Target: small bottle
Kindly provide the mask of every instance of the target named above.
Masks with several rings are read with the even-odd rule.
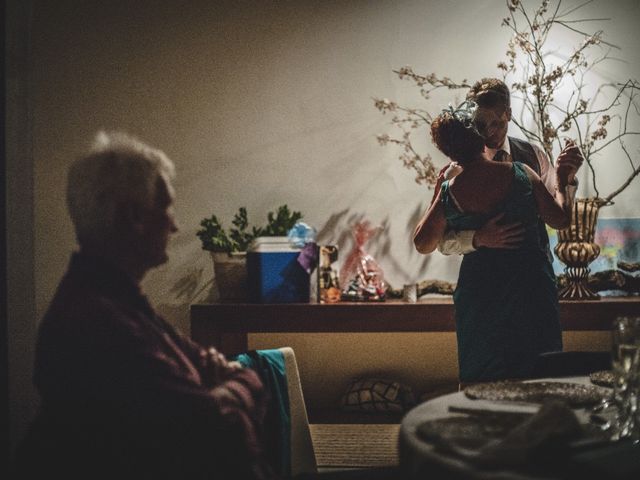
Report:
[[[337,303],[340,299],[340,289],[337,270],[333,266],[338,257],[338,248],[334,245],[325,245],[319,247],[319,256],[318,279],[317,285],[318,287],[318,293],[317,298],[320,303]]]

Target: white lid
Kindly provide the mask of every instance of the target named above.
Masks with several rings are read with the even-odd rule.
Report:
[[[258,237],[254,239],[248,249],[251,252],[298,252],[302,249],[292,246],[286,236],[267,236],[265,237]]]

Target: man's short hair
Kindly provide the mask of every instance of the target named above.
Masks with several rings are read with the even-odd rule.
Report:
[[[67,203],[70,216],[75,228],[77,238],[80,244],[110,237],[115,231],[117,211],[120,205],[131,204],[142,206],[151,206],[156,198],[156,189],[161,178],[169,185],[175,174],[174,163],[162,152],[125,133],[119,132],[109,133],[102,131],[96,135],[93,146],[89,152],[74,162],[69,169],[67,183]]]
[[[483,78],[475,83],[467,94],[467,99],[476,102],[481,108],[490,108],[501,107],[506,111],[510,106],[510,94],[509,87],[503,81],[496,78]]]

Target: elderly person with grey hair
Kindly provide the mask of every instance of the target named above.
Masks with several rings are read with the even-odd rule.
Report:
[[[260,479],[274,476],[263,455],[261,432],[266,399],[264,388],[255,372],[230,363],[214,349],[206,350],[178,333],[152,309],[139,284],[148,270],[166,262],[169,237],[177,231],[172,208],[174,165],[164,153],[126,135],[100,133],[93,149],[70,166],[67,199],[79,246],[40,325],[37,342],[34,381],[42,400],[41,410],[16,456],[16,478],[59,476],[65,478],[217,478]]]

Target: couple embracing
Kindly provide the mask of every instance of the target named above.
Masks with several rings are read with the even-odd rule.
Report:
[[[431,136],[434,143],[452,162],[440,172],[431,204],[416,226],[413,243],[420,253],[429,254],[437,248],[444,254],[464,254],[454,296],[460,383],[466,383],[530,377],[538,355],[545,352],[563,350],[558,311],[557,289],[545,224],[557,229],[568,227],[577,184],[576,173],[583,161],[578,146],[568,141],[553,166],[544,152],[537,146],[507,135],[511,113],[509,88],[499,79],[482,79],[471,88],[464,103],[457,108],[450,107],[435,118],[431,125]]]

